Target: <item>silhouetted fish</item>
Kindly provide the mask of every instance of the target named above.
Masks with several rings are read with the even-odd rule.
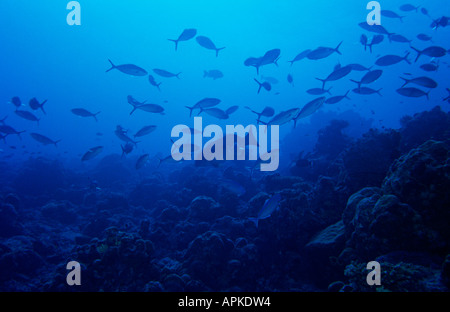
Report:
[[[429,98],[429,92],[427,93],[419,89],[415,88],[402,88],[395,90],[401,95],[407,97],[412,97],[416,98],[424,96],[426,96],[428,100]]]
[[[220,50],[225,49],[225,47],[219,48],[217,48],[210,38],[203,36],[198,36],[196,39],[199,45],[207,49],[216,51],[216,57],[218,57],[218,54]]]
[[[338,46],[335,48],[324,47],[320,47],[308,53],[307,58],[311,60],[319,60],[325,58],[329,56],[335,52],[341,55],[341,53],[339,50],[340,47],[343,42],[340,42]]]
[[[438,64],[428,63],[429,64],[424,64],[419,67],[424,70],[429,72],[433,72],[438,70],[439,66]]]
[[[427,77],[421,77],[410,79],[399,77],[405,81],[405,83],[402,87],[402,88],[411,83],[419,85],[424,87],[431,88],[435,88],[439,85],[432,79]]]
[[[162,83],[163,82],[157,83],[155,79],[152,75],[151,75],[148,76],[149,82],[152,86],[153,86],[157,87],[159,91],[161,91],[160,86]]]
[[[135,139],[137,137],[141,137],[149,134],[155,131],[157,127],[158,126],[153,125],[149,125],[142,128],[134,135]]]
[[[103,146],[98,146],[90,149],[84,154],[81,160],[84,161],[90,160],[99,155],[103,150]]]
[[[213,107],[214,108],[207,108],[205,109],[201,108],[199,113],[198,115],[203,112],[207,113],[209,115],[219,119],[228,119],[229,117],[229,116],[226,112],[221,109]]]
[[[306,104],[299,112],[297,116],[294,119],[294,128],[296,125],[297,120],[308,117],[314,113],[321,108],[324,103],[326,98],[325,97],[322,97],[315,99]]]
[[[90,112],[85,109],[81,108],[74,108],[76,109],[72,109],[71,112],[76,115],[82,117],[92,117],[96,120],[94,121],[98,121],[96,116],[101,113],[99,112],[98,112],[94,114]]]
[[[340,68],[339,68],[331,73],[328,77],[324,79],[316,78],[318,80],[322,82],[323,84],[322,89],[324,89],[326,82],[331,81],[335,81],[343,78],[352,72],[352,67],[350,66],[345,66]]]
[[[357,94],[364,95],[371,95],[376,93],[377,94],[381,96],[382,96],[380,92],[383,89],[376,90],[366,87],[362,87],[354,89],[353,88],[353,92]]]
[[[219,103],[220,105],[221,100],[216,98],[204,98],[198,102],[192,107],[184,106],[190,110],[190,118],[192,115],[192,113],[194,109],[200,109],[213,107],[218,105]]]
[[[230,115],[237,111],[239,108],[239,106],[235,105],[230,107],[225,111],[227,115]]]
[[[46,114],[46,113],[43,107],[47,100],[43,101],[45,102],[39,103],[39,102],[36,98],[32,98],[29,102],[29,105],[32,110],[36,110],[41,109],[44,114]]]
[[[433,38],[425,34],[420,34],[416,36],[418,37],[417,38],[422,41],[431,41],[432,39]]]
[[[381,10],[381,15],[385,17],[391,18],[395,18],[400,19],[401,22],[403,22],[403,18],[406,16],[401,16],[394,12],[389,10]]]
[[[414,11],[414,9],[417,13],[418,11],[419,6],[416,7],[410,4],[405,4],[400,7],[401,12],[402,11],[407,12]]]
[[[256,218],[249,218],[250,221],[254,222],[256,227],[258,227],[259,220],[262,220],[270,217],[275,210],[278,209],[279,204],[281,200],[281,195],[278,193],[267,200],[266,201],[261,209],[258,213]]]
[[[253,111],[250,107],[246,106],[245,108],[256,114],[258,116],[257,119],[258,124],[260,121],[261,116],[267,117],[271,117],[275,114],[275,110],[273,108],[269,107],[265,107],[261,113],[259,113],[255,111]]]
[[[18,108],[23,105],[22,104],[22,103],[19,97],[16,96],[11,99],[11,103],[17,108]]]
[[[175,77],[179,79],[179,75],[182,73],[180,72],[176,74],[172,73],[162,69],[158,69],[156,68],[152,70],[154,71],[153,72],[158,75],[162,77],[169,78]]]
[[[32,121],[36,121],[39,126],[39,119],[35,115],[30,112],[22,110],[16,110],[15,113],[16,114],[20,117],[27,120]]]
[[[302,52],[297,55],[296,56],[293,60],[289,61],[288,61],[291,65],[291,66],[296,62],[301,60],[307,57],[307,56],[311,51],[312,50],[308,49]]]
[[[171,41],[175,43],[175,50],[177,51],[179,41],[187,41],[195,37],[197,33],[197,30],[195,29],[185,29],[176,40],[170,39],[167,40]]]
[[[105,72],[107,72],[112,71],[110,70],[116,69],[125,74],[131,75],[134,76],[145,76],[148,74],[147,71],[137,66],[132,64],[114,65],[111,60],[108,60],[110,63],[112,67]]]
[[[408,59],[408,57],[410,53],[407,53],[404,58],[396,55],[387,55],[380,58],[375,62],[376,65],[381,66],[389,66],[394,65],[402,61],[406,61],[408,64],[412,64],[411,63]]]
[[[441,47],[436,46],[432,46],[425,49],[421,51],[411,46],[411,48],[417,52],[418,54],[416,59],[415,62],[417,62],[417,61],[421,55],[426,55],[432,57],[442,57],[446,55],[447,54],[447,50]]]
[[[140,156],[137,161],[135,166],[136,170],[138,170],[142,168],[146,164],[149,159],[149,154],[145,154],[141,156]]]
[[[347,91],[347,93],[345,95],[341,96],[335,96],[327,99],[324,103],[327,104],[335,104],[341,101],[345,98],[349,100],[352,100],[348,97],[348,93],[351,91]]]
[[[372,70],[374,71],[370,71],[364,75],[361,81],[350,80],[358,84],[358,89],[361,85],[362,84],[369,84],[374,82],[380,78],[383,72],[382,70]]]
[[[35,140],[44,145],[50,145],[52,144],[56,146],[58,145],[56,144],[62,140],[54,141],[43,135],[36,133],[30,133],[30,136]]]
[[[259,95],[261,88],[263,88],[268,91],[272,90],[271,89],[271,87],[270,83],[266,82],[260,83],[262,82],[260,82],[256,79],[253,80],[258,83],[259,87],[257,92]]]

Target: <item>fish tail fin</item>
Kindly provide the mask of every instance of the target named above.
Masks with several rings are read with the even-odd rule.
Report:
[[[274,63],[278,68],[278,62],[277,64],[278,60],[282,57],[278,57],[274,62]]]
[[[288,61],[288,64],[289,62],[291,67],[292,67],[294,63],[294,61]]]
[[[377,94],[381,96],[383,95],[379,92],[384,88],[380,88],[380,89],[376,91]]]
[[[163,83],[161,82],[158,84],[156,84],[157,89],[161,92],[160,85]]]
[[[254,81],[258,83],[259,87],[257,94],[258,93],[259,94],[262,87],[262,83],[261,83],[255,78],[254,77]]]
[[[18,137],[19,135],[20,140],[22,140],[22,138],[20,134],[23,133],[27,132],[26,131],[26,130],[22,131],[17,132]]]
[[[429,97],[429,95],[431,91],[430,89],[426,94],[427,100],[431,99]]]
[[[111,66],[112,67],[105,72],[108,72],[116,68],[116,67],[110,59],[107,60],[110,62]]]
[[[180,72],[175,75],[178,79],[180,79],[179,75],[183,72]]]
[[[344,41],[341,41],[336,48],[335,51],[337,53],[340,55],[342,55],[342,54],[339,50],[340,47],[343,42]]]
[[[353,80],[351,79],[349,80],[357,84],[358,84],[358,88],[362,87],[361,86],[361,82],[359,81]]]
[[[178,44],[178,40],[171,39],[167,39],[170,41],[175,43],[175,51],[177,51]]]
[[[327,93],[331,95],[332,95],[330,91],[333,87],[331,87],[327,90],[326,91]]]
[[[258,218],[254,218],[252,217],[248,219],[250,221],[254,223],[256,227],[257,229],[258,227],[258,223],[259,219]]]
[[[44,104],[46,104],[47,100],[45,100],[41,105],[40,103],[40,108],[45,115],[46,115],[46,113],[44,109]]]
[[[348,97],[348,95],[350,91],[349,89],[344,96],[346,98],[349,100],[350,100],[352,99]]]
[[[314,78],[317,80],[321,81],[322,83],[322,91],[325,87],[326,81],[326,79]]]
[[[373,45],[374,44],[369,44],[369,50],[371,54],[373,51],[372,49]]]
[[[58,147],[57,144],[58,143],[62,141],[60,140],[58,140],[54,142],[55,147]]]
[[[225,47],[220,48],[216,49],[216,57],[218,57],[219,51],[225,49]]]
[[[94,118],[97,123],[98,121],[98,120],[96,116],[102,112],[100,111],[94,114],[93,115]]]
[[[5,120],[6,120],[8,116],[4,116],[6,117],[0,120],[1,125],[2,124],[5,124]]]
[[[185,106],[186,108],[190,110],[190,117],[192,117],[192,113],[194,108],[192,107]]]
[[[415,62],[417,62],[422,53],[423,52],[417,49],[412,46],[410,46],[413,50],[417,52],[418,54],[415,60]]]
[[[409,52],[405,55],[404,59],[410,66],[411,64],[411,63],[409,59],[408,58],[409,54],[410,56],[410,52]]]
[[[131,112],[130,113],[131,116],[137,109],[139,107],[137,105],[133,105],[133,108]]]
[[[405,78],[401,77],[399,78],[405,81],[405,82],[402,86],[401,88],[405,87],[409,82],[409,80]]]
[[[203,108],[200,108],[199,112],[197,116],[198,116],[204,111]]]

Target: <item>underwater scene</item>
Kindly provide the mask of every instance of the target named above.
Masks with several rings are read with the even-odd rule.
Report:
[[[449,292],[450,280],[450,3],[446,0],[335,1],[271,0],[154,0],[138,1],[0,0],[0,292]]]

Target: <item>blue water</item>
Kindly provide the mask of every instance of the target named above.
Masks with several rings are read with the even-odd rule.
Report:
[[[369,53],[359,41],[363,33],[371,40],[373,34],[359,27],[369,12],[362,1],[252,1],[81,1],[81,25],[69,26],[66,21],[68,1],[38,1],[2,0],[0,4],[0,119],[18,131],[27,131],[19,135],[8,135],[5,142],[0,141],[0,162],[4,171],[0,196],[5,204],[11,202],[10,193],[21,203],[14,212],[19,231],[3,233],[0,242],[5,254],[29,248],[13,239],[18,236],[41,240],[45,246],[55,246],[58,237],[47,237],[41,232],[55,232],[64,237],[62,247],[48,247],[46,252],[33,250],[42,261],[35,271],[21,273],[28,277],[21,282],[14,274],[0,280],[2,290],[74,290],[61,281],[54,281],[55,273],[65,274],[66,256],[81,262],[86,271],[91,270],[91,259],[79,260],[78,248],[95,238],[104,240],[106,228],[113,226],[132,235],[138,235],[141,220],[150,219],[150,234],[142,238],[167,248],[154,253],[146,263],[161,271],[122,282],[135,285],[121,290],[154,290],[148,283],[162,290],[284,290],[326,290],[328,284],[338,279],[349,285],[343,274],[346,263],[339,268],[333,280],[309,275],[302,271],[290,274],[284,262],[277,259],[278,250],[264,250],[264,244],[277,246],[274,240],[295,236],[297,229],[286,228],[283,235],[275,235],[273,228],[281,229],[286,218],[298,218],[282,211],[298,205],[286,195],[293,188],[309,197],[311,211],[320,208],[314,193],[322,185],[320,178],[327,177],[346,192],[331,194],[329,201],[336,202],[337,219],[323,220],[308,230],[304,241],[281,247],[285,262],[312,261],[302,249],[317,233],[338,221],[350,196],[364,187],[381,187],[382,178],[373,182],[361,183],[354,189],[334,170],[340,153],[350,149],[371,129],[382,132],[396,131],[404,135],[400,119],[440,107],[439,116],[447,116],[450,106],[446,100],[449,74],[448,55],[438,59],[423,55],[414,63],[417,54],[408,43],[389,42],[388,36]],[[203,113],[203,125],[256,125],[256,115],[243,107],[248,106],[257,112],[270,105],[276,113],[301,107],[320,96],[309,95],[305,90],[322,87],[317,78],[326,78],[339,63],[343,66],[355,63],[383,70],[382,78],[367,86],[380,91],[382,95],[359,95],[349,91],[348,98],[335,105],[325,104],[310,117],[280,126],[280,166],[276,172],[262,173],[248,162],[224,162],[218,166],[190,161],[172,163],[158,162],[171,153],[171,129],[181,123],[193,128],[193,119],[186,108],[207,97],[221,99],[218,107],[224,110],[234,105],[240,108],[225,121]],[[234,252],[223,257],[229,260],[238,259],[243,267],[251,267],[249,278],[223,281],[220,273],[213,282],[198,274],[180,254],[189,253],[189,244],[198,236],[209,242],[203,235],[210,230],[235,244],[238,237],[244,238],[256,248],[240,252],[258,255],[247,263]],[[392,10],[405,17],[403,21],[382,16],[382,25],[390,32],[402,35],[411,40],[411,46],[421,50],[433,45],[448,49],[449,27],[430,28],[431,20],[450,15],[448,0],[414,1],[414,5],[426,7],[431,18],[420,12],[403,12],[398,9],[405,1],[380,1],[383,10]],[[404,84],[400,77],[412,78],[426,76],[439,83],[427,97],[413,98],[402,96],[395,91]],[[428,140],[448,141],[449,127],[444,117],[441,127],[428,137],[417,139],[416,144],[393,147],[386,165],[379,173],[384,178],[387,174],[388,165]],[[209,196],[221,206],[233,205],[233,212],[224,211],[203,220],[189,217],[193,202],[199,196]],[[131,154],[123,156],[121,146],[126,144],[114,134],[117,124],[128,130],[130,137],[145,125],[157,125],[157,131],[141,138]],[[246,220],[261,209],[266,199],[280,192],[284,194],[280,209],[256,228]],[[179,43],[177,52],[169,39],[175,39],[187,28],[197,28],[197,36],[207,36],[219,47],[225,47],[218,55],[200,46],[195,39]],[[56,216],[36,213],[50,202],[71,202],[70,212],[78,216],[77,221],[64,223]],[[115,65],[134,64],[143,68],[161,84],[161,92],[149,83],[148,78],[127,75],[117,70],[106,72],[110,67],[109,58]],[[341,41],[340,54],[334,53],[321,60],[302,59],[291,66],[288,62],[303,50],[324,47],[335,48]],[[342,95],[357,86],[350,79],[359,80],[366,72],[352,71],[347,77],[326,84],[333,96]],[[259,57],[274,48],[281,49],[279,62],[261,67],[257,76],[255,68],[243,66],[248,57]],[[132,106],[126,102],[129,94],[141,102],[158,104],[164,107],[165,115],[137,111],[130,115]],[[169,273],[179,276],[188,275],[191,282],[175,286],[167,281],[167,271],[159,261],[167,257],[178,263]],[[319,152],[317,143],[322,129],[328,127],[332,119],[347,120],[347,126],[328,131],[322,142],[333,156]],[[379,57],[391,54],[403,57],[407,52],[412,65],[405,62],[382,68],[373,64]],[[15,95],[23,101],[22,109],[32,112],[40,119],[39,124],[19,117],[10,101]],[[230,216],[245,229],[237,234],[225,226],[213,226],[224,216]],[[439,251],[398,249],[407,252],[425,252],[429,256],[444,257],[448,251],[448,237],[441,233],[444,246]],[[225,177],[234,181],[234,187],[245,188],[245,194],[223,193],[220,180]],[[117,211],[103,204],[112,192],[128,203]],[[279,176],[286,179],[294,176],[310,186],[307,190],[298,185],[280,182],[267,183],[267,179]],[[258,87],[254,79],[264,80],[261,76],[277,78],[271,90],[257,93]],[[177,242],[177,234],[165,227],[183,227],[184,222],[192,223],[191,233],[183,228],[186,237]],[[93,159],[82,163],[81,158],[90,148],[103,145],[103,151]],[[70,111],[74,108],[84,108],[97,115],[98,123],[92,118],[80,118]],[[38,133],[58,142],[57,146],[40,144],[29,133]],[[31,110],[27,102],[34,97],[43,102],[46,113]],[[96,281],[86,286],[89,291],[120,289]],[[180,74],[180,79],[160,77],[153,72],[154,67]],[[225,77],[215,80],[203,77],[204,70],[220,69]],[[83,228],[96,218],[104,221],[98,230],[90,233]],[[419,65],[439,61],[438,72],[425,72]],[[137,158],[148,153],[150,158],[143,169],[135,170]],[[160,219],[165,205],[170,206],[179,217]],[[420,120],[411,132],[421,132],[421,126],[436,126],[438,122]],[[53,281],[49,289],[41,288],[36,280],[44,276]],[[170,243],[159,243],[159,226],[164,229]],[[433,37],[432,42],[424,42],[415,38],[420,32]],[[135,192],[144,185],[152,185],[155,189]],[[92,192],[98,194],[95,202],[85,199]],[[346,136],[343,148],[332,145]],[[211,266],[222,273],[225,269],[213,261]],[[9,270],[5,260],[0,262],[0,270]],[[87,237],[82,243],[74,239],[78,234]],[[302,158],[307,159],[306,167],[295,162]],[[261,191],[265,194],[264,200],[254,200]],[[293,86],[287,82],[288,73],[294,78]],[[369,144],[363,155],[373,154]],[[411,205],[408,200],[395,193],[401,201]],[[376,257],[395,251],[388,248]],[[293,281],[293,285],[273,280]],[[361,263],[373,260],[360,257]],[[189,289],[188,284],[203,285]],[[430,89],[409,84],[425,91]],[[379,148],[376,137],[373,148]],[[273,257],[261,256],[273,252]],[[359,173],[364,181],[364,170]]]

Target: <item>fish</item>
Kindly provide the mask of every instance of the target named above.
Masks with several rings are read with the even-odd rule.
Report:
[[[288,61],[291,65],[291,67],[294,63],[299,61],[307,57],[307,55],[312,51],[309,49],[307,49],[296,55],[294,59],[290,61]]]
[[[400,20],[403,24],[403,18],[406,16],[401,16],[394,12],[389,10],[381,10],[381,12],[380,12],[382,16],[390,18],[395,18],[400,19]]]
[[[315,95],[321,95],[327,93],[331,95],[330,90],[333,88],[331,87],[327,90],[326,90],[322,88],[323,89],[319,88],[316,88],[310,89],[306,91],[308,94]]]
[[[430,17],[430,16],[427,9],[425,8],[421,8],[421,13],[426,16]]]
[[[414,9],[417,13],[418,12],[419,6],[416,7],[410,4],[405,4],[401,6],[400,5],[400,10],[406,12],[414,11]]]
[[[122,153],[122,157],[127,155],[131,153],[133,150],[135,145],[130,142],[128,142],[124,145],[126,146],[121,145]]]
[[[290,74],[287,75],[287,80],[289,84],[293,85],[293,76]]]
[[[152,125],[148,125],[150,126],[145,126],[138,131],[134,136],[134,138],[139,137],[141,137],[149,134],[155,131],[157,127],[158,126]]]
[[[404,56],[406,57],[402,57],[395,55],[387,55],[379,58],[375,63],[376,65],[381,66],[387,66],[394,65],[402,61],[406,61],[408,64],[412,64],[411,63],[408,59],[408,57],[410,53],[409,52]]]
[[[266,200],[263,206],[259,212],[258,213],[256,218],[249,218],[250,221],[254,222],[255,226],[258,227],[259,220],[262,220],[270,217],[274,211],[278,209],[279,204],[281,200],[281,195],[278,193]]]
[[[224,111],[218,108],[212,107],[214,108],[205,108],[207,109],[201,108],[199,114],[197,115],[200,115],[200,113],[204,112],[211,116],[215,117],[219,119],[228,119],[229,117],[229,115]]]
[[[98,146],[96,147],[90,148],[82,157],[81,161],[83,162],[89,160],[90,160],[97,156],[103,151],[104,147],[102,146]]]
[[[416,59],[415,62],[417,62],[421,55],[426,55],[435,58],[442,57],[446,55],[447,54],[447,50],[441,47],[436,46],[432,46],[425,49],[421,51],[411,46],[411,48],[417,52],[418,54]]]
[[[244,61],[244,65],[248,67],[253,66],[251,67],[255,67],[258,75],[259,75],[259,67],[261,66],[262,58],[250,57]]]
[[[274,64],[278,66],[277,62],[279,58],[281,51],[280,49],[273,49],[266,52],[263,57],[260,58],[260,66]]]
[[[265,125],[278,125],[280,126],[293,120],[298,114],[300,110],[299,108],[293,108],[286,111],[283,111],[278,114],[270,120],[270,121],[266,123],[262,121],[258,121],[261,123]]]
[[[362,84],[369,84],[374,82],[380,78],[383,73],[383,71],[381,70],[374,70],[366,73],[360,81],[350,80],[358,84],[358,88],[361,87]]]
[[[136,100],[130,95],[127,98],[128,103],[133,106],[133,110],[130,113],[131,116],[137,109],[152,113],[158,113],[162,115],[164,115],[164,109],[162,106],[155,104],[145,104],[145,101],[143,102],[142,103]]]
[[[81,108],[75,108],[70,111],[75,115],[82,117],[92,117],[94,118],[96,122],[98,122],[97,115],[101,113],[99,112],[98,112],[94,114],[90,112],[85,109]]]
[[[30,136],[35,140],[44,145],[50,145],[52,144],[56,146],[57,148],[57,143],[61,141],[61,140],[56,141],[52,140],[45,136],[37,133],[30,133]]]
[[[219,48],[217,48],[210,38],[203,36],[197,36],[196,39],[197,43],[201,46],[207,49],[216,51],[216,57],[218,57],[219,51],[225,49],[225,47]]]
[[[254,113],[258,116],[257,119],[258,124],[259,124],[261,116],[267,117],[271,117],[275,114],[275,110],[271,107],[265,107],[261,113],[259,113],[255,111],[253,111],[250,107],[246,106],[244,107],[249,110],[253,113]]]
[[[333,49],[334,48],[324,47],[320,47],[308,53],[307,58],[311,60],[319,60],[327,57],[334,53],[336,53],[340,55],[342,55],[340,51],[339,50],[340,47],[343,42],[340,42],[337,47]]]
[[[152,75],[149,75],[148,77],[149,83],[153,86],[157,87],[158,90],[161,91],[160,86],[162,83],[163,82],[157,83],[155,79]]]
[[[364,46],[364,50],[366,51],[367,50],[368,40],[367,36],[364,33],[362,36],[361,34],[360,41],[363,46]]]
[[[35,115],[30,112],[22,110],[16,110],[15,113],[20,117],[27,120],[32,121],[36,121],[39,126],[39,119]]]
[[[424,41],[431,41],[432,39],[433,38],[425,34],[421,33],[422,34],[419,34],[416,36],[419,40]]]
[[[389,32],[383,27],[384,26],[373,24],[375,25],[370,25],[366,22],[363,22],[358,24],[360,27],[367,31],[380,34],[382,35],[386,35],[389,37],[394,34]]]
[[[314,113],[321,108],[324,103],[326,99],[326,97],[322,97],[315,99],[306,104],[299,112],[297,116],[294,119],[294,127],[296,126],[297,120],[302,119],[308,117]]]
[[[259,94],[262,88],[263,88],[268,91],[272,90],[271,89],[271,87],[270,83],[266,82],[260,83],[262,82],[260,82],[256,79],[253,80],[258,83],[259,87],[257,93]]]
[[[371,95],[376,93],[381,96],[382,96],[380,92],[383,89],[376,90],[369,88],[365,87],[362,87],[354,89],[352,91],[357,94],[362,95]]]
[[[224,75],[223,74],[220,70],[210,70],[208,71],[204,70],[204,73],[203,78],[213,78],[213,80],[220,79],[218,78],[223,78]]]
[[[345,95],[341,96],[335,96],[327,99],[324,103],[327,104],[335,104],[341,101],[345,98],[349,100],[352,100],[348,97],[348,93],[351,91],[347,91],[347,93]]]
[[[198,102],[192,107],[184,106],[190,110],[190,118],[192,115],[192,113],[194,109],[198,109],[209,108],[216,106],[221,103],[221,100],[216,98],[204,98]]]
[[[175,51],[177,51],[179,41],[187,41],[195,37],[197,33],[197,30],[195,29],[185,29],[180,35],[178,38],[179,39],[167,39],[175,43]]]
[[[331,81],[335,81],[343,78],[352,72],[352,67],[350,66],[344,66],[332,72],[328,77],[324,79],[316,78],[318,80],[322,82],[323,84],[322,89],[326,88],[325,87],[326,82]]]
[[[431,88],[437,88],[438,84],[432,79],[427,77],[420,77],[412,79],[408,79],[400,77],[401,79],[405,81],[404,86],[403,84],[402,88],[411,83],[419,85],[424,87]]]
[[[410,43],[413,41],[411,40],[410,40],[403,36],[398,34],[395,34],[390,37],[391,41],[397,42],[400,43]]]
[[[144,105],[134,106],[132,111],[130,113],[131,116],[135,111],[139,109],[140,110],[151,113],[155,113],[163,115],[165,115],[164,111],[166,110],[161,106],[157,104],[142,104]]]
[[[426,64],[424,64],[420,66],[420,68],[428,72],[433,72],[438,70],[439,66],[438,64],[428,63]]]
[[[181,78],[178,76],[182,73],[180,72],[176,74],[172,73],[162,69],[155,68],[154,70],[153,68],[153,72],[158,75],[162,77],[169,78],[175,77],[179,79]]]
[[[429,26],[434,30],[435,30],[440,27],[445,27],[449,25],[450,23],[450,18],[445,16],[442,17],[436,20],[433,20],[432,24]]]
[[[23,131],[17,131],[13,128],[10,126],[4,124],[0,125],[0,133],[3,133],[9,135],[18,135],[20,138],[20,134],[26,132],[25,130]]]
[[[135,76],[145,76],[148,74],[146,70],[133,64],[114,65],[112,61],[108,59],[111,65],[111,68],[106,71],[107,72],[112,71],[110,70],[116,69],[125,74]]]
[[[428,100],[429,98],[429,92],[427,93],[419,89],[415,88],[399,88],[401,89],[397,89],[396,92],[403,96],[408,97],[412,97],[416,98],[424,96],[426,96]]]
[[[225,112],[226,112],[226,114],[230,115],[237,111],[239,108],[239,106],[235,105],[236,106],[232,106],[228,108]]]
[[[141,156],[140,156],[137,161],[135,166],[136,170],[138,170],[142,168],[146,164],[149,159],[149,154],[145,154]]]
[[[371,54],[373,51],[373,45],[375,45],[379,44],[384,41],[384,36],[382,35],[375,35],[372,39],[371,43],[369,44],[370,52]]]
[[[29,105],[32,110],[36,110],[41,109],[44,114],[46,114],[46,113],[43,106],[47,101],[46,99],[44,102],[40,103],[39,102],[36,98],[32,98],[29,102]]]
[[[18,108],[22,106],[22,103],[19,97],[16,96],[11,99],[11,103]]]
[[[136,142],[130,138],[127,134],[127,130],[126,132],[121,126],[117,126],[115,132],[114,132],[117,137],[121,140],[125,142],[129,142],[135,144],[135,145],[139,142]]]

